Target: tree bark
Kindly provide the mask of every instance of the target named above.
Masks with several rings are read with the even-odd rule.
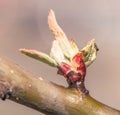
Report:
[[[75,89],[66,88],[62,86],[56,84],[42,79],[43,78],[31,74],[12,62],[5,58],[1,56],[0,59],[0,97],[3,99],[7,98],[8,96],[10,100],[11,100],[29,107],[44,113],[47,115],[120,115],[120,111],[119,111],[108,106],[99,102],[91,97],[90,95],[85,96],[80,92]]]

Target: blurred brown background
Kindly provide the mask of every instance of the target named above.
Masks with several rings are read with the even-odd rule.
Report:
[[[70,38],[74,38],[80,48],[84,47],[90,39],[95,38],[100,50],[98,54],[97,59],[94,64],[88,68],[86,79],[86,86],[89,90],[91,95],[96,99],[108,105],[120,110],[120,50],[119,52],[120,46],[120,6],[119,8],[120,0],[56,0],[58,1],[50,0],[0,0],[0,55],[3,55],[9,58],[27,70],[48,80],[53,81],[59,84],[66,85],[64,78],[57,76],[55,68],[49,67],[42,63],[34,60],[23,55],[17,50],[20,48],[25,48],[36,49],[44,52],[49,53],[52,42],[54,38],[48,28],[47,21],[47,17],[48,13],[51,8],[55,11],[57,19],[59,23],[68,36]],[[10,115],[8,114],[17,115],[25,114],[34,115],[43,115],[36,111],[7,100],[6,102],[0,101],[0,113],[4,115]]]

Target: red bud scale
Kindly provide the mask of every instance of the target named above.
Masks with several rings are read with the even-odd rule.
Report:
[[[73,58],[73,60],[72,58],[73,64],[74,64],[76,69],[72,69],[74,68],[72,66],[67,64],[68,63],[62,62],[61,64],[58,68],[58,74],[63,75],[68,81],[69,79],[70,85],[72,82],[72,84],[76,82],[81,80],[82,78],[83,80],[86,74],[86,67],[83,59],[81,55],[80,54],[76,54]]]

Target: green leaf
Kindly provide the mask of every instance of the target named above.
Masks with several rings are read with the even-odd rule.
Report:
[[[21,49],[19,51],[28,56],[43,62],[51,66],[56,67],[58,65],[56,61],[46,54],[35,50]]]
[[[92,41],[89,41],[87,45],[81,50],[80,51],[79,53],[83,56],[84,60],[85,63],[87,67],[93,63],[96,58],[97,54],[98,49],[99,50],[95,42],[94,43],[94,39],[90,40]]]

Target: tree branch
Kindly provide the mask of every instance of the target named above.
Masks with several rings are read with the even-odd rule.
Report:
[[[89,95],[86,96],[84,95],[80,92],[75,89],[71,89],[60,86],[42,79],[43,78],[39,77],[33,75],[21,68],[17,65],[7,59],[3,58],[5,57],[0,57],[0,94],[1,98],[5,99],[5,95],[9,96],[9,99],[16,102],[24,105],[44,113],[48,115],[95,115],[119,115],[120,113],[120,111],[114,109],[99,102],[94,99]]]

